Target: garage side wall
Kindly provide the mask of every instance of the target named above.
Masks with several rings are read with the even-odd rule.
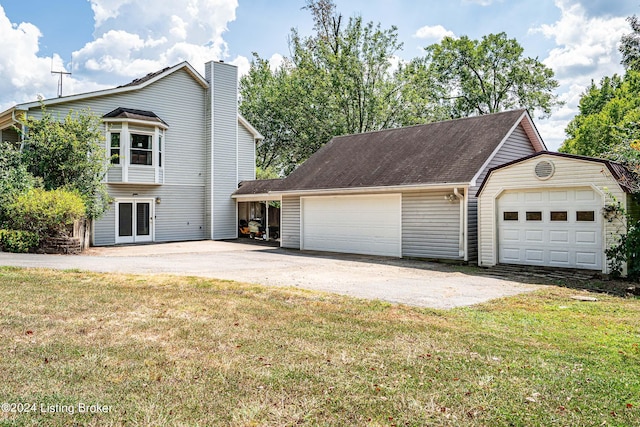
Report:
[[[543,155],[494,171],[489,177],[478,200],[479,228],[479,250],[478,265],[483,266],[492,266],[497,264],[498,260],[496,201],[502,192],[509,190],[517,190],[540,189],[546,190],[582,187],[591,187],[597,192],[605,195],[605,204],[613,203],[614,196],[626,208],[627,196],[610,173],[606,166],[601,163],[582,160]],[[554,166],[555,170],[552,176],[546,180],[539,180],[535,175],[534,169],[536,164],[543,160],[550,161]],[[604,247],[610,247],[615,241],[619,224],[603,221],[604,227]],[[596,214],[603,215],[599,210]]]
[[[300,249],[300,196],[285,196],[282,198],[281,211],[281,223],[280,227],[281,241],[281,246],[287,248]]]
[[[447,199],[453,191],[438,191],[436,192],[408,192],[402,194],[402,256],[409,257],[443,259],[462,259],[459,254],[460,220],[460,202],[457,198]]]

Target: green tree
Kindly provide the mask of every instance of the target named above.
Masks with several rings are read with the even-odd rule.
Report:
[[[626,69],[631,70],[640,71],[640,21],[636,15],[634,15],[627,18],[627,20],[630,24],[632,32],[622,36],[619,50],[622,55],[622,63]]]
[[[61,121],[53,117],[42,104],[40,118],[29,116],[20,120],[25,130],[22,134],[25,143],[24,160],[30,172],[37,177],[41,178],[45,189],[50,190],[61,188],[78,191],[84,202],[87,218],[99,218],[108,206],[109,197],[103,180],[109,166],[103,144],[103,134],[101,130],[99,117],[87,111],[79,112],[70,111]]]
[[[306,6],[314,20],[314,35],[304,38],[293,28],[290,39],[291,54],[277,70],[271,70],[268,62],[255,55],[250,71],[240,82],[241,113],[259,128],[266,138],[258,150],[258,166],[265,168],[272,167],[286,174],[336,135],[364,132],[397,126],[403,113],[399,80],[391,70],[394,54],[403,46],[398,42],[396,27],[384,30],[372,23],[364,23],[360,15],[346,20],[336,10],[335,4],[330,0],[308,0]]]
[[[28,171],[26,166],[22,160],[22,155],[17,147],[13,143],[0,141],[0,229],[7,220],[7,207],[19,193],[41,186],[41,181],[36,178]]]
[[[579,112],[568,125],[565,131],[568,137],[559,150],[568,153],[599,157],[604,157],[625,162],[625,155],[632,159],[634,151],[631,144],[636,140],[635,136],[640,120],[640,72],[629,70],[624,77],[616,76],[603,78],[599,85],[592,83],[582,95],[579,105]]]
[[[549,115],[553,107],[561,104],[554,93],[559,83],[553,78],[554,72],[535,58],[523,57],[524,50],[515,39],[509,39],[505,33],[485,35],[480,41],[464,36],[459,38],[445,37],[441,42],[427,47],[425,57],[414,59],[405,71],[409,81],[416,89],[429,87],[430,97],[425,98],[427,102],[437,107],[422,108],[423,111],[435,111],[437,117],[445,114],[450,117],[460,117],[493,113],[516,108],[527,108],[533,115],[537,110],[543,116]]]

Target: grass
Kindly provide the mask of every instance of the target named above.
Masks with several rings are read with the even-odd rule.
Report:
[[[550,285],[540,292],[498,300],[469,308],[437,311],[305,291],[268,288],[207,279],[164,276],[140,276],[0,268],[0,402],[37,404],[34,412],[0,412],[0,426],[46,425],[223,426],[320,425],[419,426],[640,425],[640,301],[596,293],[597,303],[570,299],[577,291]],[[107,413],[77,413],[79,403],[110,408]]]

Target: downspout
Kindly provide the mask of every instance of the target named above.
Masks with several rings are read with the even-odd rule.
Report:
[[[459,217],[460,215],[459,232],[459,257],[465,257],[465,249],[464,245],[465,231],[464,202],[465,200],[464,195],[459,192],[456,186],[453,190],[455,196],[459,199],[460,203],[460,212]]]

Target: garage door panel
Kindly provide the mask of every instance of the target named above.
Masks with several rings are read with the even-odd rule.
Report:
[[[302,249],[337,252],[392,256],[401,256],[401,239],[400,235],[401,225],[400,205],[401,201],[400,195],[386,195],[384,196],[320,197],[303,198],[302,213]]]
[[[544,251],[540,249],[525,249],[524,254],[525,252],[525,261],[531,263],[542,263],[544,259]]]
[[[603,220],[597,213],[602,207],[602,197],[592,189],[587,188],[563,189],[505,192],[497,201],[498,245],[499,263],[558,266],[601,270],[603,263]],[[596,212],[596,215],[587,216],[581,215],[582,221],[578,221],[578,211]],[[510,221],[504,219],[504,212],[517,212],[517,214],[508,214],[508,219],[518,218]],[[540,212],[541,216],[532,214],[527,222],[527,212]]]
[[[559,251],[551,250],[553,251],[549,251],[549,260],[551,264],[556,264],[569,265],[570,260],[570,256],[569,251]]]
[[[525,233],[525,240],[526,242],[539,243],[543,242],[543,231],[541,230],[526,230]]]
[[[569,232],[567,231],[558,231],[552,230],[549,234],[549,239],[550,243],[559,243],[563,244],[565,243],[569,243]]]

